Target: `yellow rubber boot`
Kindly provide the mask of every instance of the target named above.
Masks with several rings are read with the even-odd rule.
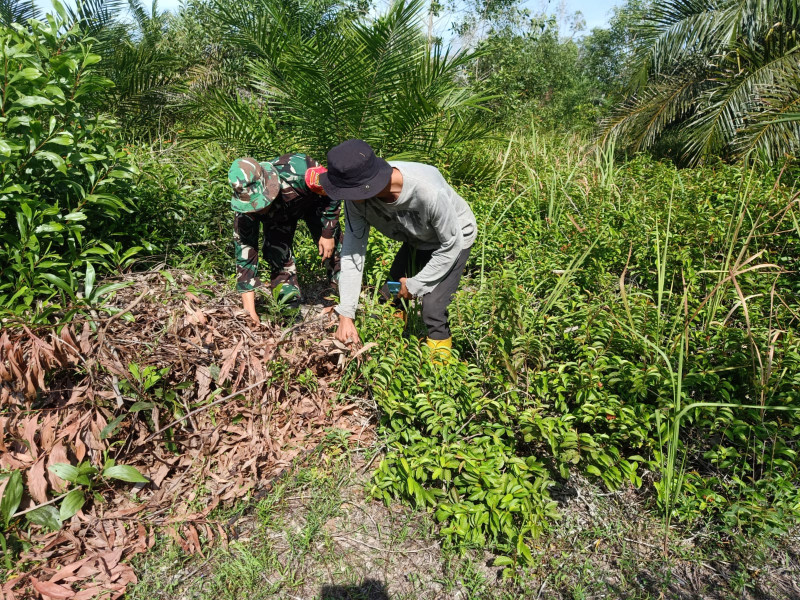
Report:
[[[451,356],[452,342],[452,337],[442,340],[433,340],[429,338],[426,339],[426,345],[431,349],[431,357],[433,364],[441,365],[449,361]]]

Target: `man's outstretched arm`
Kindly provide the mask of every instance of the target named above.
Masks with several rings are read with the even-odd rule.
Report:
[[[354,324],[354,320],[361,288],[365,257],[370,227],[365,217],[365,208],[363,204],[359,205],[347,200],[346,205],[345,232],[342,243],[341,262],[341,269],[339,280],[340,303],[336,308],[339,318],[339,327],[336,334],[336,338],[344,343],[351,342],[358,342],[359,338]]]

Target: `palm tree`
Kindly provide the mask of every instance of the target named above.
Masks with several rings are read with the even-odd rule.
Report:
[[[14,23],[26,24],[29,18],[38,18],[40,15],[40,11],[35,5],[33,0],[0,0],[0,20],[2,25],[10,25]]]
[[[677,158],[688,164],[698,164],[715,155],[730,159],[759,156],[769,161],[795,153],[800,143],[800,6],[796,0],[668,0],[655,4],[649,16],[639,27],[639,44],[635,56],[636,67],[627,99],[603,125],[603,141],[614,138],[630,149],[637,150],[654,147],[668,135],[677,142]]]
[[[105,73],[115,84],[111,109],[127,128],[137,133],[158,133],[165,118],[171,120],[174,116],[170,104],[177,90],[186,66],[182,56],[177,55],[169,42],[169,13],[159,11],[157,0],[153,0],[150,12],[146,11],[141,0],[128,0],[129,11],[133,18],[134,27],[118,22],[106,32],[114,35],[116,41],[107,48],[108,52],[104,63]]]
[[[84,99],[83,105],[97,112],[111,112],[124,124],[126,133],[133,136],[157,132],[164,117],[171,116],[170,102],[186,69],[185,59],[172,51],[167,34],[169,13],[159,12],[157,1],[153,1],[150,11],[145,10],[141,0],[77,0],[74,5],[52,0],[63,30],[74,30],[91,45],[92,52],[101,57],[96,73],[112,81],[114,86],[103,94]]]
[[[327,3],[303,3],[296,0],[256,0],[246,3],[229,0],[217,0],[217,18],[225,37],[246,59],[246,71],[239,74],[238,88],[205,95],[199,103],[207,117],[195,135],[204,139],[219,139],[238,148],[274,152],[288,147],[301,148],[319,157],[338,142],[355,136],[366,140],[386,156],[429,157],[438,149],[486,134],[480,110],[487,98],[472,91],[463,81],[463,72],[472,57],[468,52],[453,52],[439,44],[428,44],[422,25],[428,5],[425,0],[395,1],[384,15],[370,20],[338,15]],[[330,9],[320,13],[320,6]]]

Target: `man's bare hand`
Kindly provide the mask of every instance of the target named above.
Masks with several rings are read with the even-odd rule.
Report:
[[[414,298],[407,288],[406,283],[407,278],[403,277],[398,280],[401,284],[401,287],[398,293],[398,297],[403,299],[410,300]]]
[[[319,256],[321,256],[323,260],[325,260],[333,256],[334,251],[335,247],[335,240],[332,238],[328,238],[320,237],[318,244]]]
[[[347,344],[353,343],[358,344],[361,342],[353,320],[340,314],[338,328],[335,335],[336,339],[341,342]]]

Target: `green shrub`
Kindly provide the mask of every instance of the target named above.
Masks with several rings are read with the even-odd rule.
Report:
[[[0,28],[0,44],[4,73],[4,91],[0,104],[0,237],[4,242],[0,254],[0,305],[20,315],[46,303],[57,303],[55,296],[74,298],[80,279],[85,279],[84,293],[95,298],[105,290],[94,288],[95,266],[108,270],[114,259],[127,260],[135,250],[115,246],[115,235],[123,224],[120,216],[133,210],[127,196],[127,183],[137,170],[118,140],[116,123],[101,114],[88,113],[81,105],[84,99],[103,93],[112,83],[96,75],[93,67],[101,58],[91,52],[91,41],[74,28],[64,32],[61,18],[49,16],[46,23],[31,20],[29,29],[17,24]]]
[[[364,339],[377,341],[381,352],[344,382],[366,385],[381,411],[380,430],[388,450],[373,480],[373,493],[386,501],[397,497],[435,512],[448,543],[491,547],[504,555],[497,564],[526,564],[531,541],[557,516],[549,491],[578,471],[612,489],[632,485],[653,508],[689,527],[702,523],[725,533],[784,530],[800,518],[797,488],[798,401],[800,342],[796,327],[800,228],[791,194],[761,173],[730,166],[683,171],[641,156],[623,165],[583,160],[574,145],[527,137],[507,148],[478,148],[476,154],[492,154],[505,163],[493,185],[459,187],[476,214],[479,232],[466,277],[450,311],[454,342],[464,362],[437,369],[416,341],[401,340],[401,324],[368,300],[360,325]],[[368,283],[377,284],[388,269],[391,248],[380,242],[370,249]]]

